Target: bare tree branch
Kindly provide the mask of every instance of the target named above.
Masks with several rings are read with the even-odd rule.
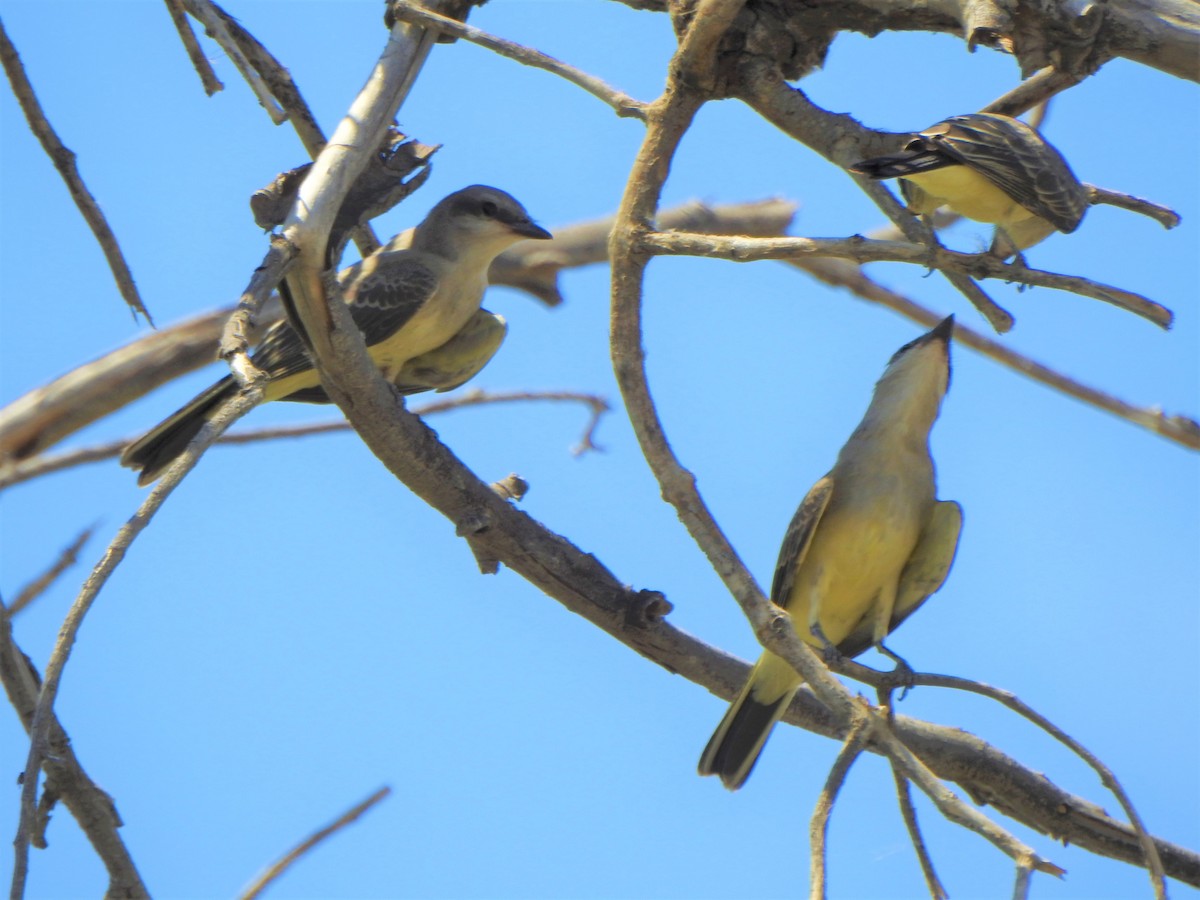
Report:
[[[809,897],[813,900],[823,900],[826,896],[826,881],[827,871],[826,842],[829,818],[837,796],[851,767],[861,753],[866,737],[868,721],[864,714],[851,728],[828,774],[812,815],[809,828],[810,850],[810,874]]]
[[[96,526],[92,525],[82,530],[72,543],[61,551],[55,562],[44,572],[20,590],[8,609],[8,615],[14,617],[33,602],[42,594],[68,569],[76,563],[79,552],[94,532]]]
[[[1168,415],[1158,408],[1138,407],[1075,380],[963,325],[956,323],[954,335],[956,343],[970,347],[983,355],[1032,379],[1187,447],[1200,450],[1200,423],[1181,415]],[[830,285],[843,287],[865,300],[882,305],[930,329],[945,316],[918,304],[909,298],[884,287],[865,275],[858,265],[847,260],[811,257],[787,262]]]
[[[122,297],[135,315],[141,313],[151,325],[153,321],[141,298],[115,236],[94,198],[83,182],[76,165],[76,155],[63,145],[43,112],[25,72],[18,54],[0,20],[0,59],[14,93],[31,129],[63,179],[74,202],[96,238],[104,254]]]
[[[391,789],[385,786],[348,810],[332,822],[312,834],[264,871],[240,896],[240,900],[254,900],[259,896],[292,865],[321,842],[354,822],[372,808],[390,795]]]
[[[933,900],[948,900],[948,893],[938,877],[919,827],[916,811],[913,804],[908,780],[896,765],[892,765],[891,768],[897,792],[897,799],[905,825],[918,858],[927,887]]]
[[[588,407],[591,413],[578,442],[570,451],[577,457],[588,451],[601,449],[593,440],[602,416],[611,409],[606,400],[598,395],[584,392],[562,391],[488,391],[474,389],[455,397],[415,406],[412,413],[422,416],[441,413],[466,407],[502,403],[538,401],[559,402],[578,402]],[[45,454],[8,464],[0,465],[0,490],[48,474],[82,465],[117,458],[132,440],[124,437],[118,440],[56,454]],[[351,430],[350,424],[344,420],[248,430],[223,434],[215,444],[241,444],[270,440],[311,436]],[[14,601],[13,613],[19,609]]]
[[[436,30],[472,42],[523,65],[545,70],[556,74],[606,103],[620,116],[644,120],[646,104],[612,88],[596,77],[534,49],[491,35],[484,31],[422,8],[414,3],[398,0],[389,6],[393,14],[399,19]]]
[[[249,86],[257,94],[261,83],[283,110],[310,158],[315,159],[326,144],[325,136],[287,69],[252,35],[212,0],[182,0],[189,12],[200,21],[216,21],[222,26],[214,31],[214,39],[226,40],[237,53],[230,53],[232,58],[244,59],[254,74]],[[352,237],[361,255],[365,257],[379,248],[381,244],[368,223],[353,229]],[[268,112],[275,105],[263,103]]]
[[[227,308],[204,314],[149,334],[82,366],[32,391],[0,409],[0,466],[37,455],[75,432],[130,403],[163,384],[214,361],[221,330],[233,310]],[[264,314],[262,325],[252,333],[256,337],[283,314],[276,301]]]
[[[122,823],[112,798],[97,786],[85,773],[64,730],[55,715],[51,711],[45,731],[46,753],[42,765],[46,775],[47,792],[58,796],[72,814],[106,868],[109,878],[107,897],[148,898],[149,894],[118,831]],[[16,646],[12,634],[10,612],[0,604],[0,677],[10,702],[27,732],[31,734],[41,681],[29,658]],[[23,896],[29,846],[35,827],[31,819],[29,841],[17,841],[15,848],[15,861],[10,897]],[[36,810],[29,816],[36,818]]]
[[[857,262],[898,261],[927,265],[978,278],[997,278],[1022,284],[1055,288],[1102,301],[1136,314],[1165,329],[1172,325],[1173,315],[1170,310],[1140,295],[1081,277],[1054,273],[1005,262],[988,253],[970,254],[904,242],[874,241],[860,237],[840,239],[786,238],[747,238],[652,232],[643,235],[644,246],[658,254],[702,256],[744,262],[768,259],[790,260],[824,256],[853,260]]]
[[[269,87],[242,52],[240,47],[226,28],[225,20],[218,14],[214,5],[204,0],[197,0],[191,4],[192,13],[204,24],[207,34],[219,44],[248,85],[271,120],[276,126],[287,120],[287,114],[276,101]],[[182,0],[171,0],[176,3]]]
[[[174,26],[202,83],[206,95],[211,96],[224,89],[224,85],[219,79],[202,50],[197,39],[188,22],[182,4],[182,0],[165,0],[166,5]]]

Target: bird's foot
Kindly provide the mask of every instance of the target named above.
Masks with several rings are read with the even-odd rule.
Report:
[[[915,672],[905,659],[892,651],[881,642],[876,645],[879,652],[893,660],[896,664],[894,669],[887,676],[894,685],[903,687],[899,699],[903,700],[907,694],[913,687],[915,683]]]

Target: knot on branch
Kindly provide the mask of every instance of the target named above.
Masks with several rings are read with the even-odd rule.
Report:
[[[453,19],[459,22],[466,23],[471,8],[483,5],[487,0],[434,0],[430,2],[426,1],[422,6],[445,17]],[[407,0],[392,0],[387,5],[384,16],[385,27],[390,31],[399,19],[395,14],[393,7],[407,5]],[[459,39],[451,34],[439,33],[435,42],[445,44],[454,43]]]
[[[329,243],[329,257],[331,261],[339,258],[352,229],[386,212],[409,196],[423,184],[429,173],[429,160],[441,145],[425,145],[392,128],[347,195],[331,229]],[[272,182],[252,195],[250,204],[255,223],[266,231],[283,224],[290,212],[300,187],[312,166],[307,163],[276,176]]]
[[[644,628],[658,623],[673,611],[673,606],[661,592],[650,590],[641,590],[629,596],[624,617],[624,626],[628,628]]]
[[[704,83],[695,84],[685,77],[683,82],[716,100],[736,95],[740,70],[751,57],[766,60],[787,80],[797,80],[822,66],[837,29],[832,19],[825,10],[785,0],[748,0],[719,42]],[[672,5],[672,18],[677,36],[683,35],[695,14],[695,3]]]
[[[456,525],[456,536],[468,538],[482,534],[490,529],[492,522],[492,515],[488,509],[478,509],[463,517]]]
[[[1111,55],[1099,40],[1105,13],[1104,5],[1090,0],[1017,0],[1008,44],[1002,47],[1018,57],[1023,78],[1027,77],[1048,66],[1053,66],[1055,70],[1082,79],[1097,70]]]

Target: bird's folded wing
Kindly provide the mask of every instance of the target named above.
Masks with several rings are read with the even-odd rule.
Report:
[[[1036,132],[1020,123],[998,117],[971,115],[948,119],[938,130],[944,129],[937,140],[945,151],[980,173],[1028,210],[1052,223],[1060,231],[1071,233],[1077,228],[1087,207],[1087,194],[1059,153],[1045,142]]]
[[[889,633],[893,630],[929,597],[941,587],[949,573],[955,557],[963,519],[961,506],[955,501],[941,501],[935,504],[930,519],[901,575]]]
[[[437,278],[432,270],[416,258],[394,258],[387,264],[361,270],[370,274],[361,274],[357,280],[343,281],[343,290],[351,293],[350,307],[353,320],[360,330],[368,347],[379,343],[399,330],[433,294],[437,286]],[[272,381],[279,381],[312,369],[312,363],[303,341],[289,322],[283,321],[270,328],[251,357],[255,366],[267,373]],[[328,402],[323,390],[318,387],[305,391],[298,391],[283,399],[305,402]]]
[[[433,268],[414,253],[404,251],[393,254],[377,254],[378,263],[349,288],[349,303],[353,319],[363,335],[368,348],[383,342],[397,333],[436,292],[440,280]]]
[[[781,607],[785,606],[794,585],[796,575],[807,553],[820,520],[828,505],[834,489],[834,480],[828,475],[818,481],[810,490],[798,508],[789,525],[780,549],[770,595],[772,602]]]

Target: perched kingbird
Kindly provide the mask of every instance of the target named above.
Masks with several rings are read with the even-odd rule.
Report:
[[[843,655],[854,656],[881,641],[942,585],[953,562],[962,520],[961,508],[953,501],[937,501],[934,466],[927,442],[950,378],[949,345],[954,317],[949,317],[928,333],[899,349],[877,384],[866,414],[839,454],[833,469],[810,490],[794,515],[783,541],[771,590],[771,602],[787,610],[801,639],[820,650],[832,645]],[[765,651],[702,753],[698,768],[701,775],[717,774],[726,788],[736,790],[746,781],[772,729],[801,685],[801,678],[785,660]]]
[[[952,117],[918,134],[901,153],[865,160],[851,167],[851,171],[879,179],[899,177],[902,194],[912,212],[926,216],[944,205],[967,218],[997,225],[991,252],[1006,258],[1038,243],[1056,230],[1071,234],[1079,225],[1088,204],[1086,188],[1079,182],[1060,153],[1034,129],[1019,120],[997,114],[977,113]]]
[[[477,184],[452,194],[438,203],[415,230],[409,249],[376,253],[339,274],[340,287],[371,356],[384,375],[406,394],[429,389],[448,390],[465,382],[483,367],[504,339],[504,320],[480,309],[490,263],[501,252],[522,239],[548,239],[552,234],[534,223],[519,202],[501,190]],[[222,403],[240,390],[231,376],[226,376],[127,448],[121,456],[122,464],[140,470],[139,485],[154,481],[186,447]],[[250,360],[268,375],[264,399],[306,402],[329,402],[301,338],[289,321],[271,327]]]

